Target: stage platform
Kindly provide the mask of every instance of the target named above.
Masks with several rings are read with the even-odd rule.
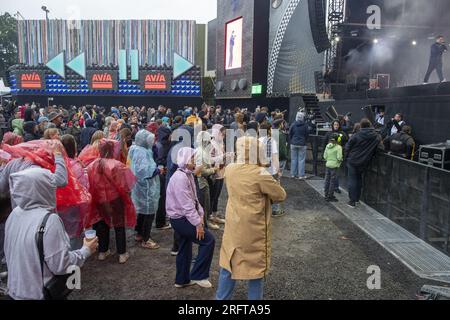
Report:
[[[322,113],[326,112],[328,107],[334,106],[339,114],[343,114],[352,113],[352,121],[357,122],[366,116],[362,108],[366,106],[384,106],[386,111],[386,118],[388,121],[397,113],[402,113],[407,124],[412,126],[413,135],[419,145],[441,142],[450,141],[450,81],[445,83],[414,86],[405,87],[382,90],[370,90],[365,92],[361,95],[347,95],[345,99],[341,96],[335,96],[335,101],[325,101],[318,103]]]
[[[413,97],[420,97],[427,96],[425,97],[436,96],[450,96],[450,82],[444,82],[442,83],[432,83],[424,85],[423,84],[419,85],[400,87],[385,89],[381,89],[369,90],[353,92],[344,92],[343,88],[342,86],[342,90],[337,89],[333,95],[336,101],[337,100],[371,99],[388,98]],[[339,88],[338,86],[333,88]]]

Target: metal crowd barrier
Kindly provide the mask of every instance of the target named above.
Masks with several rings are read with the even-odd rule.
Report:
[[[379,151],[371,162],[364,176],[362,201],[412,233],[445,253],[450,253],[450,171],[440,169],[390,155]],[[325,163],[323,159],[323,136],[310,136],[307,158],[307,170],[310,174],[323,177],[325,170]],[[339,173],[339,181],[342,188],[347,189],[346,166],[344,162]]]

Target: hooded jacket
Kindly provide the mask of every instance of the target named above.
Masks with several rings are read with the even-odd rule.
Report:
[[[176,171],[172,176],[169,183],[168,183],[166,195],[166,208],[167,216],[171,219],[177,219],[186,218],[193,226],[197,226],[202,223],[204,215],[204,211],[198,200],[194,177],[192,172],[187,167],[191,159],[194,155],[195,151],[190,148],[184,147],[179,150],[177,154],[177,164],[179,168]]]
[[[96,122],[94,120],[90,119],[86,120],[86,127],[81,130],[80,142],[80,146],[82,150],[85,146],[89,145],[92,137],[97,130],[95,127]]]
[[[360,131],[353,135],[347,144],[345,148],[345,154],[347,158],[347,163],[354,167],[363,168],[367,166],[375,154],[378,146],[381,141],[381,136],[372,128],[361,128]]]
[[[286,192],[276,180],[263,168],[253,163],[257,159],[252,159],[253,150],[257,150],[258,139],[252,137],[242,137],[237,140],[237,163],[228,165],[225,170],[225,182],[228,194],[228,199],[226,209],[226,221],[220,253],[220,266],[230,272],[233,280],[247,280],[260,279],[267,275],[269,271],[271,258],[271,221],[272,203],[280,203],[286,199]]]
[[[329,143],[326,147],[324,154],[324,158],[326,161],[326,167],[328,168],[335,169],[340,167],[343,160],[343,157],[342,148],[339,144]]]
[[[309,135],[309,131],[307,123],[301,120],[297,120],[299,121],[294,122],[289,131],[289,140],[291,145],[298,146],[306,146]]]
[[[23,136],[24,132],[23,131],[23,123],[24,123],[23,119],[14,119],[13,121],[12,119],[11,125],[14,133],[18,135]]]
[[[167,167],[167,156],[171,146],[170,136],[172,132],[171,131],[170,129],[164,126],[160,126],[157,130],[156,156],[156,161],[157,165],[163,165],[161,166]]]
[[[14,299],[34,299],[38,300],[43,299],[43,284],[47,282],[55,275],[61,275],[67,273],[69,266],[82,266],[91,253],[87,246],[75,251],[70,251],[70,242],[61,220],[57,214],[52,214],[49,218],[46,225],[43,239],[45,260],[44,269],[44,280],[42,277],[41,266],[36,241],[36,233],[42,221],[46,214],[55,210],[56,204],[56,192],[57,182],[54,175],[48,170],[40,168],[31,168],[11,175],[11,194],[18,206],[13,211],[6,222],[5,233],[5,254],[8,267],[8,294]]]

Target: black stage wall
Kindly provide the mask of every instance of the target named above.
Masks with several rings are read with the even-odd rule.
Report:
[[[345,114],[350,111],[353,114],[352,119],[355,123],[365,116],[362,107],[369,105],[381,105],[385,106],[386,114],[386,119],[390,119],[398,112],[402,113],[407,124],[412,126],[413,134],[418,143],[422,145],[450,140],[450,96],[437,96],[429,97],[399,97],[372,99],[350,100],[345,100],[326,102],[322,102],[319,104],[322,114],[330,106],[334,106],[339,114]]]
[[[13,97],[18,101],[19,104],[30,103],[34,102],[39,103],[41,107],[45,107],[48,105],[78,106],[88,105],[86,104],[96,105],[104,107],[119,106],[121,105],[126,106],[135,106],[158,107],[160,104],[176,110],[185,106],[194,107],[200,107],[203,102],[203,98],[167,97],[156,97],[122,96],[52,96],[53,100],[48,101],[49,96],[29,96],[21,95]]]

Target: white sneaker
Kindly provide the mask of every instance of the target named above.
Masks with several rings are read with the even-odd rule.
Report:
[[[212,230],[220,230],[220,226],[214,223],[210,220],[208,220],[208,228]]]
[[[192,280],[190,283],[182,285],[178,284],[175,284],[175,288],[183,288],[195,285],[195,284]]]
[[[220,218],[219,216],[215,215],[216,216],[212,216],[210,220],[211,221],[217,224],[225,224],[225,219]]]
[[[98,255],[98,259],[99,261],[103,261],[107,259],[106,258],[110,256],[111,254],[110,250],[106,251],[108,252],[100,252]]]
[[[443,79],[445,80],[441,81],[441,83],[447,82],[447,79]]]
[[[119,255],[119,264],[123,264],[127,262],[129,258],[130,257],[128,252],[127,252],[124,254]]]
[[[198,285],[199,286],[203,288],[212,288],[212,284],[211,283],[208,279],[203,279],[205,280],[192,280],[191,282]]]
[[[8,275],[8,272],[4,272],[0,273],[0,279],[6,279]]]

